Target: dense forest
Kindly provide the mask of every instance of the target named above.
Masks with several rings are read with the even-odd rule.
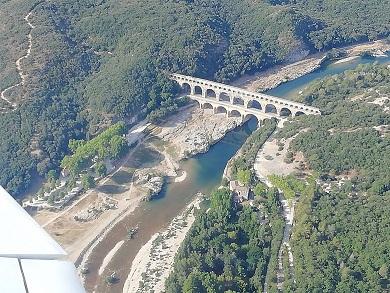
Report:
[[[383,105],[376,104],[383,97],[388,97],[390,93],[390,68],[385,65],[377,65],[362,65],[355,69],[339,75],[333,76],[314,82],[297,98],[303,102],[317,106],[322,109],[323,115],[319,117],[301,117],[288,125],[279,133],[279,137],[290,137],[304,128],[308,131],[301,132],[293,142],[290,149],[294,152],[302,151],[310,166],[323,176],[331,179],[335,176],[344,175],[350,176],[352,184],[350,188],[355,192],[360,191],[375,193],[383,193],[389,190],[390,174],[390,159],[389,155],[390,141],[386,129],[390,122],[390,115],[388,110],[384,110],[389,103],[385,101]]]
[[[267,0],[259,1],[205,0],[156,1],[152,0],[128,1],[80,1],[74,0],[56,1],[34,1],[30,3],[20,0],[4,1],[0,2],[1,41],[0,52],[0,90],[20,81],[15,66],[15,60],[26,52],[28,27],[23,17],[32,9],[29,19],[34,26],[32,33],[32,53],[22,64],[26,81],[24,86],[9,92],[10,99],[19,105],[17,110],[0,116],[0,134],[3,139],[0,148],[0,184],[15,195],[21,193],[30,183],[31,178],[37,174],[43,175],[52,169],[57,169],[63,156],[69,152],[67,147],[69,139],[84,139],[94,135],[118,119],[132,120],[149,114],[152,119],[156,120],[178,109],[174,98],[177,88],[168,80],[166,72],[173,71],[224,81],[229,81],[243,74],[261,70],[281,62],[294,60],[308,53],[353,43],[387,37],[389,33],[389,3],[377,0],[373,1],[361,0],[352,2],[323,0],[297,1],[279,1]]]
[[[184,292],[188,293],[217,292],[262,292],[266,281],[267,270],[277,267],[276,257],[283,234],[283,221],[279,213],[280,206],[275,189],[268,191],[261,205],[254,207],[248,205],[242,206],[235,203],[229,189],[219,189],[210,195],[210,209],[199,214],[175,258],[174,272],[169,277],[166,283],[166,293]],[[270,279],[267,283],[273,283]]]
[[[390,257],[390,235],[389,231],[390,223],[390,196],[389,192],[382,195],[377,194],[366,197],[351,197],[348,193],[341,191],[326,193],[317,191],[305,198],[301,198],[296,211],[299,216],[292,237],[292,245],[295,262],[294,266],[296,283],[290,286],[291,291],[304,292],[386,292],[390,289],[389,261]]]
[[[295,283],[289,282],[286,290],[300,292],[387,292],[390,287],[389,273],[390,247],[389,229],[390,223],[390,163],[389,159],[390,147],[388,128],[390,117],[388,108],[389,102],[382,98],[390,95],[390,67],[373,64],[360,66],[354,70],[316,81],[301,94],[297,99],[322,108],[324,116],[314,118],[310,117],[302,117],[288,124],[279,133],[279,137],[288,137],[300,132],[289,148],[293,152],[302,152],[311,168],[320,173],[319,184],[323,186],[330,183],[332,187],[325,192],[318,187],[313,192],[301,195],[296,211],[297,216],[292,237],[292,246],[295,262]]]

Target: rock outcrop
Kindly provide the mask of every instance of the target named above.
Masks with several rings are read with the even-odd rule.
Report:
[[[207,112],[207,110],[195,109],[192,113],[189,119],[182,121],[178,121],[174,127],[168,127],[162,126],[162,130],[159,135],[164,141],[172,142],[176,147],[177,159],[181,159],[188,158],[196,154],[207,152],[211,145],[223,138],[226,133],[241,124],[241,118],[237,117],[227,117],[223,114],[217,114],[217,115]]]

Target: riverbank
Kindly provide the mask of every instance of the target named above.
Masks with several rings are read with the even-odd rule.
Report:
[[[140,249],[132,263],[130,273],[127,278],[123,289],[123,293],[147,292],[163,292],[164,288],[165,282],[173,268],[174,258],[182,242],[183,242],[195,219],[195,212],[199,207],[202,198],[199,194],[192,203],[189,204],[182,214],[174,218],[167,229],[157,233]]]
[[[68,252],[70,260],[74,261],[82,271],[88,270],[90,261],[94,251],[98,249],[104,239],[115,229],[117,224],[138,209],[140,204],[147,196],[148,190],[141,182],[144,175],[166,177],[169,182],[181,183],[185,181],[187,174],[185,170],[180,170],[179,165],[180,160],[208,150],[210,146],[223,138],[226,133],[241,123],[237,118],[228,118],[223,115],[215,115],[194,107],[190,106],[182,109],[177,115],[173,115],[159,125],[148,125],[142,123],[133,129],[132,134],[127,136],[130,145],[139,142],[129,153],[117,168],[115,172],[104,179],[93,189],[74,201],[70,206],[59,212],[44,210],[37,211],[34,217],[64,248]],[[84,221],[76,221],[75,217],[97,209],[107,198],[115,200],[117,208],[104,210],[96,216]],[[120,252],[120,247],[111,247],[109,252],[102,256],[102,261],[97,269],[99,275],[104,276],[111,260]],[[92,268],[92,274],[98,273]]]
[[[241,87],[253,91],[263,92],[276,87],[284,83],[298,78],[319,69],[323,63],[327,60],[327,52],[322,53],[318,53],[310,55],[300,61],[288,64],[277,65],[265,71],[250,75],[245,75],[233,82],[232,85]],[[367,53],[376,56],[387,56],[384,54],[390,50],[390,44],[384,40],[377,41],[354,45],[336,49],[343,54],[343,58],[335,62],[337,63],[348,62],[361,55]]]
[[[210,146],[220,140],[230,130],[240,124],[237,118],[227,118],[223,115],[215,115],[189,106],[167,119],[163,124],[152,126],[147,140],[140,142],[135,153],[124,163],[118,174],[87,196],[85,202],[79,205],[75,210],[65,214],[49,225],[48,230],[60,243],[64,245],[66,250],[71,250],[71,259],[79,259],[80,254],[84,255],[84,264],[94,263],[90,266],[90,271],[86,279],[86,285],[89,291],[96,289],[96,292],[120,292],[123,279],[128,275],[130,268],[128,262],[133,259],[123,251],[133,245],[125,241],[119,248],[115,249],[118,242],[125,240],[123,235],[109,242],[110,233],[114,233],[123,223],[127,217],[135,211],[140,210],[140,203],[145,194],[133,185],[133,177],[138,175],[136,170],[144,169],[146,173],[150,171],[156,172],[158,176],[168,176],[171,182],[185,183],[187,173],[179,169],[178,160],[189,157],[199,153],[207,152]],[[81,210],[94,206],[93,200],[100,200],[107,196],[124,203],[116,210],[105,211],[102,215],[92,221],[85,223],[74,223],[74,215]],[[112,270],[119,267],[124,269],[119,272],[122,279],[120,283],[111,287],[104,287],[104,277]],[[282,156],[278,154],[276,140],[271,147],[273,160],[266,160],[272,165],[280,165],[280,169],[285,170],[281,164]],[[138,244],[142,242],[141,247],[150,240],[149,231],[140,230],[143,235]],[[85,253],[85,247],[89,247],[89,253]],[[158,230],[159,227],[152,227]]]

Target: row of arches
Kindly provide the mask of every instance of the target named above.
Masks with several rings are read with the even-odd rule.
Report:
[[[195,101],[199,106],[201,108],[205,110],[212,110],[214,114],[222,114],[228,117],[237,117],[242,119],[242,121],[247,121],[251,119],[254,119],[259,126],[261,122],[261,121],[267,119],[265,118],[261,118],[261,116],[257,116],[249,113],[242,113],[238,110],[233,109],[229,111],[226,107],[222,106],[214,106],[209,103],[204,103],[200,104],[196,101]]]
[[[235,96],[231,97],[227,93],[223,92],[219,93],[219,95],[212,89],[207,89],[205,92],[200,86],[196,85],[194,86],[193,91],[189,84],[183,83],[182,87],[183,91],[183,94],[189,94],[218,101],[225,102],[229,103],[229,104],[242,106],[248,109],[253,109],[258,110],[265,113],[271,113],[282,117],[295,116],[304,115],[304,112],[300,111],[296,111],[293,116],[293,114],[290,109],[286,107],[281,107],[279,112],[276,106],[270,103],[265,105],[261,105],[260,101],[254,100],[250,100],[246,102],[244,99],[239,96]]]

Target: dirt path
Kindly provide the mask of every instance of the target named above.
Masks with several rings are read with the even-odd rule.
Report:
[[[267,141],[264,144],[258,153],[254,167],[257,177],[265,183],[269,187],[273,186],[267,178],[268,175],[275,174],[281,174],[286,175],[292,173],[297,165],[298,164],[287,164],[284,160],[290,143],[292,139],[285,141],[283,150],[278,150],[278,143],[273,137],[284,124],[284,121],[280,121],[277,128]],[[296,201],[295,199],[290,201],[286,200],[280,192],[279,200],[282,204],[283,209],[282,214],[285,221],[285,227],[283,233],[283,238],[278,253],[277,282],[277,287],[281,292],[283,289],[283,284],[285,277],[284,273],[285,269],[283,266],[283,252],[287,249],[290,271],[293,271],[294,263],[291,247],[289,242],[293,225],[294,213],[294,209]],[[268,285],[266,282],[264,285],[264,293],[267,293]],[[267,267],[267,276],[269,272]],[[277,152],[280,155],[276,155]]]
[[[286,268],[283,267],[283,251],[287,250],[290,269],[293,271],[294,264],[293,257],[290,244],[289,242],[292,228],[293,227],[294,209],[296,203],[295,199],[290,201],[280,198],[282,204],[283,210],[283,216],[285,220],[285,225],[282,243],[279,250],[278,255],[278,259],[277,282],[277,287],[279,290],[283,290],[283,283],[285,279],[285,275],[284,272]],[[294,281],[295,283],[295,278]]]
[[[30,28],[29,33],[27,36],[28,40],[28,48],[26,54],[15,61],[17,71],[20,77],[20,82],[9,87],[3,90],[0,95],[1,99],[3,100],[13,108],[12,111],[16,109],[17,105],[17,104],[11,101],[6,95],[7,92],[19,86],[24,86],[25,82],[25,77],[27,76],[23,73],[22,62],[22,61],[30,56],[32,48],[32,30],[36,27],[28,20],[32,13],[32,9],[24,18]]]

